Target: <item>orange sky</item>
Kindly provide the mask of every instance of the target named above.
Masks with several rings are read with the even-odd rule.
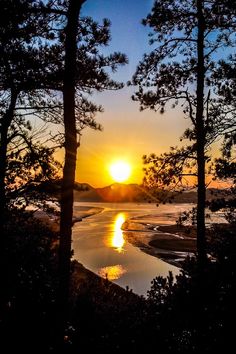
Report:
[[[164,152],[168,150],[170,145],[176,145],[179,143],[178,139],[184,131],[184,129],[189,123],[180,111],[172,110],[163,115],[154,112],[148,111],[139,112],[139,106],[137,102],[132,102],[130,98],[131,94],[130,89],[125,88],[120,92],[105,93],[100,96],[105,112],[99,115],[97,120],[102,124],[104,128],[102,132],[97,132],[87,128],[82,135],[81,146],[78,151],[76,176],[76,180],[80,182],[86,182],[95,187],[101,187],[110,184],[114,182],[111,177],[108,170],[111,163],[117,160],[124,160],[130,163],[132,168],[132,173],[127,183],[141,183],[143,175],[142,170],[142,156],[153,152],[158,153]]]

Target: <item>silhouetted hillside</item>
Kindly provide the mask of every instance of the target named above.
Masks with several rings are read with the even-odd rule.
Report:
[[[95,188],[87,183],[80,183],[76,182],[74,190],[74,200],[77,202],[141,202],[148,202],[159,203],[163,202],[184,203],[197,203],[197,196],[196,189],[179,193],[173,192],[166,194],[166,191],[156,191],[155,196],[150,192],[145,191],[145,189],[137,184],[127,184],[117,183],[101,188]],[[61,180],[57,180],[53,181],[49,181],[35,185],[31,188],[36,192],[48,194],[60,199]],[[209,188],[211,189],[207,189],[206,198],[209,201],[219,198],[229,198],[229,191],[225,189]]]
[[[89,202],[102,202],[104,201],[98,193],[97,190],[90,185],[86,183],[80,183],[76,182],[75,184],[74,197],[74,201]]]
[[[136,202],[144,200],[144,195],[142,190],[140,186],[136,184],[122,184],[116,183],[109,186],[102,188],[100,188],[96,189],[97,192],[102,199],[106,202]]]
[[[88,202],[149,202],[158,203],[163,201],[167,202],[180,203],[197,203],[197,195],[196,190],[186,191],[179,193],[172,192],[167,194],[162,191],[156,192],[156,197],[152,195],[152,193],[145,191],[145,189],[137,184],[125,184],[117,183],[101,188],[94,188],[90,185],[85,183],[81,184],[80,183],[76,183],[75,191],[74,195],[75,201]],[[213,188],[207,190],[207,200],[211,201],[212,199],[226,197],[227,195],[227,191]]]
[[[88,187],[85,189],[77,183],[77,187],[74,194],[75,201],[83,201],[106,202],[139,202],[145,200],[143,191],[139,185],[135,184],[121,184],[117,183],[103,188],[96,188],[96,189],[89,185],[85,185]]]

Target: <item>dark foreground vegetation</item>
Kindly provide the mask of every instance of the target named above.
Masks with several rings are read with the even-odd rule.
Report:
[[[206,270],[199,269],[195,259],[190,259],[185,262],[183,271],[175,283],[171,274],[167,279],[160,277],[154,279],[147,298],[140,297],[109,282],[86,270],[77,262],[71,263],[71,286],[67,330],[64,339],[64,347],[60,346],[60,352],[69,353],[120,353],[128,351],[132,353],[213,353],[217,350],[226,351],[234,344],[233,323],[236,313],[235,297],[236,293],[236,245],[235,226],[225,229],[214,229],[211,245],[209,251],[215,259],[207,265]],[[58,282],[57,268],[58,234],[34,218],[28,213],[12,210],[5,223],[3,239],[5,242],[1,257],[1,313],[0,317],[1,353],[23,352],[28,353],[43,353],[58,352],[58,315],[56,297]]]

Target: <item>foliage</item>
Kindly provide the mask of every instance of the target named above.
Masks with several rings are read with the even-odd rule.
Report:
[[[82,282],[84,275],[76,261],[72,265],[73,275],[71,285],[70,312],[65,341],[64,353],[76,353],[79,347],[81,353],[86,353],[90,350],[105,353],[122,353],[126,349],[136,353],[142,352],[153,353],[153,348],[158,344],[158,353],[214,353],[216,349],[227,350],[234,341],[232,322],[236,314],[235,299],[235,274],[236,249],[235,227],[215,226],[212,232],[208,251],[212,256],[214,261],[208,263],[207,268],[202,272],[194,258],[186,260],[183,270],[176,279],[170,274],[168,278],[158,277],[153,280],[147,299],[140,297],[109,282],[89,272]],[[57,335],[58,314],[55,305],[55,295],[57,287],[57,246],[58,235],[49,228],[22,211],[12,210],[6,220],[4,230],[5,247],[11,260],[1,255],[1,280],[6,286],[1,288],[1,346],[6,344],[9,350],[21,349],[29,353],[33,345],[34,352],[54,352]]]
[[[74,331],[70,331],[70,339],[72,344],[75,348],[79,346],[84,353],[91,350],[106,353],[121,353],[125,348],[136,353],[139,347],[138,334],[142,332],[145,311],[146,307],[146,301],[128,290],[125,290],[105,279],[101,279],[90,275],[86,281],[74,289],[74,302],[71,311],[70,323]]]
[[[25,352],[30,352],[30,348],[34,347],[35,352],[45,352],[53,342],[53,330],[56,322],[55,318],[56,314],[55,309],[55,293],[57,285],[57,276],[56,269],[57,265],[56,246],[58,235],[48,227],[37,220],[32,218],[31,214],[15,209],[11,209],[11,213],[6,216],[3,231],[3,240],[1,250],[1,317],[1,348],[8,348],[9,352],[20,348]]]
[[[192,144],[178,148],[171,148],[171,151],[160,156],[153,154],[143,159],[147,165],[145,183],[151,185],[156,182],[156,187],[165,185],[174,188],[179,188],[185,176],[196,176],[197,180],[197,253],[199,262],[204,263],[206,258],[205,212],[206,200],[206,164],[209,160],[209,148],[216,139],[226,133],[235,111],[229,112],[233,101],[228,94],[226,99],[221,99],[224,84],[217,86],[215,73],[223,64],[216,57],[226,49],[230,52],[235,44],[235,35],[236,21],[235,10],[228,1],[178,0],[171,0],[165,1],[155,0],[151,12],[142,22],[153,30],[150,34],[150,44],[155,44],[156,48],[149,53],[144,55],[143,60],[139,63],[131,83],[138,88],[132,98],[140,103],[140,109],[150,109],[162,113],[171,106],[175,108],[180,104],[184,115],[189,119],[191,126],[185,130],[182,138],[189,140]],[[224,115],[224,121],[218,119]]]
[[[233,342],[233,337],[230,324],[236,314],[236,309],[234,301],[235,291],[235,259],[235,228],[231,229],[219,227],[212,230],[212,238],[209,251],[214,257],[215,261],[208,264],[203,273],[194,259],[190,259],[186,261],[183,272],[177,278],[175,283],[162,279],[156,279],[149,293],[149,299],[153,304],[155,313],[159,314],[155,319],[159,327],[159,353],[214,353],[217,348],[223,350],[229,350],[230,346]]]
[[[176,221],[176,224],[179,226],[183,226],[192,225],[192,226],[196,225],[196,207],[194,207],[189,211],[184,211],[179,217]]]
[[[199,77],[198,68],[197,48],[199,27],[196,1],[155,1],[151,13],[143,20],[143,24],[151,28],[150,39],[150,44],[157,46],[149,54],[145,54],[136,71],[132,83],[137,86],[137,90],[133,97],[134,101],[139,101],[141,110],[149,108],[164,114],[166,109],[181,107],[185,116],[190,119],[192,127],[186,129],[181,140],[188,139],[192,144],[181,147],[172,147],[170,151],[161,155],[153,154],[144,157],[144,162],[147,166],[145,170],[145,185],[151,185],[166,186],[173,189],[186,187],[188,180],[191,186],[195,181],[194,177],[190,179],[186,176],[197,176],[197,129],[198,123],[196,119],[198,105],[194,88]],[[228,60],[217,60],[224,47],[229,53],[235,42],[235,13],[228,1],[202,2],[204,17],[204,66],[203,71],[205,92],[204,93],[204,107],[203,116],[204,132],[202,138],[204,142],[205,154],[209,155],[209,147],[220,135],[232,136],[231,132],[235,127],[235,113],[234,100],[232,94],[234,90],[233,69],[235,58],[230,55]],[[209,156],[205,156],[206,160],[210,160]],[[227,27],[225,20],[227,16]]]
[[[213,171],[216,180],[230,181],[231,187],[228,191],[227,197],[214,200],[210,205],[210,210],[216,210],[223,209],[227,220],[231,223],[235,223],[236,215],[235,209],[236,205],[235,194],[236,173],[235,152],[236,135],[235,124],[235,108],[236,110],[235,101],[236,94],[235,79],[235,56],[232,55],[229,62],[222,60],[218,69],[214,74],[214,80],[218,80],[218,85],[217,87],[218,93],[222,102],[226,101],[229,105],[228,111],[217,111],[218,119],[221,123],[219,125],[219,129],[223,129],[221,127],[222,123],[226,128],[224,135],[222,150],[222,156],[216,159]]]
[[[187,146],[182,148],[175,147],[171,147],[170,152],[164,153],[160,155],[152,154],[148,156],[144,155],[143,158],[143,162],[145,166],[144,171],[145,174],[143,182],[145,187],[150,189],[159,188],[177,191],[181,191],[187,188],[189,184],[190,184],[188,178],[190,176],[196,177],[197,175],[195,170],[196,166],[196,155],[195,146]]]
[[[49,27],[49,16],[39,12],[40,2],[35,0],[7,1],[1,1],[2,19],[0,26],[0,108],[0,174],[1,216],[8,200],[19,193],[24,195],[25,187],[42,179],[51,178],[56,172],[58,166],[53,157],[53,150],[42,145],[46,143],[44,130],[44,141],[39,132],[32,131],[32,116],[42,116],[41,113],[50,115],[56,103],[55,99],[46,86],[49,80],[49,72],[53,70],[51,60],[52,56],[56,51],[56,46],[50,45],[53,38],[53,33]]]
[[[24,122],[20,121],[17,127],[17,132],[9,143],[8,148],[6,172],[6,197],[9,204],[8,207],[12,203],[16,204],[20,201],[25,205],[33,201],[33,192],[35,192],[35,199],[44,200],[45,195],[36,194],[36,190],[38,185],[47,181],[57,180],[61,174],[61,164],[54,159],[54,154],[55,149],[46,145],[46,142],[42,141],[42,137],[44,136],[44,130],[40,129],[33,131],[30,122]],[[14,133],[13,127],[11,128],[12,136]]]

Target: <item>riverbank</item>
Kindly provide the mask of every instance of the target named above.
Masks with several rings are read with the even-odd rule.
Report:
[[[109,292],[112,296],[114,300],[114,297],[120,298],[123,296],[130,296],[136,299],[140,297],[138,294],[133,293],[132,289],[125,289],[117,284],[105,278],[98,275],[86,268],[82,264],[75,260],[72,263],[71,289],[73,294],[72,295],[72,300],[76,298],[76,294],[79,295],[86,288],[96,289],[96,291],[103,292]]]
[[[171,214],[163,220],[157,213],[153,215],[146,215],[128,220],[121,226],[124,234],[124,238],[133,245],[137,247],[144,252],[148,254],[161,259],[169,264],[181,267],[183,262],[187,256],[192,256],[196,254],[197,248],[197,242],[196,238],[197,234],[196,230],[196,226],[188,225],[177,225]],[[213,226],[217,226],[218,231],[220,227],[229,228],[229,225],[222,214],[218,213],[209,214],[206,220],[206,234],[209,241],[210,242],[212,235]]]
[[[73,213],[73,221],[74,223],[80,221],[82,221],[82,219],[95,215],[102,212],[105,209],[101,207],[79,206],[74,206]]]
[[[136,219],[134,218],[127,221],[121,226],[124,234],[124,238],[133,245],[137,247],[144,252],[150,255],[157,257],[170,264],[180,267],[185,258],[189,255],[190,256],[194,255],[196,251],[196,229],[192,227],[179,226],[175,224],[163,225],[155,222],[155,216],[151,216],[151,221],[149,216],[144,216]]]
[[[58,212],[58,207],[55,203],[53,206],[55,212],[53,213],[47,213],[41,209],[34,212],[34,217],[44,223],[48,226],[54,231],[59,231],[60,217],[59,219]],[[75,205],[73,209],[73,224],[77,222],[79,222],[86,218],[97,214],[102,212],[105,209],[101,207],[86,206],[80,205]]]

